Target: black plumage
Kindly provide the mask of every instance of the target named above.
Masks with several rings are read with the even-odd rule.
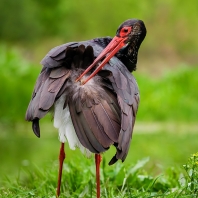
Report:
[[[124,27],[132,27],[131,33],[128,35],[128,39],[125,46],[116,53],[105,65],[102,70],[97,73],[90,81],[83,85],[82,83],[84,78],[77,82],[75,81],[79,76],[101,53],[106,46],[112,41],[112,37],[98,38],[87,41],[67,43],[52,49],[44,58],[41,62],[43,66],[42,70],[37,80],[26,114],[26,120],[33,122],[32,128],[36,136],[40,137],[39,120],[55,107],[53,106],[61,96],[65,96],[64,109],[68,106],[77,137],[82,145],[90,151],[94,153],[101,153],[109,149],[112,144],[118,149],[116,153],[109,163],[110,165],[115,163],[120,158],[123,162],[127,155],[131,141],[133,128],[138,108],[139,100],[139,90],[135,79],[131,72],[136,69],[138,50],[146,34],[146,30],[143,22],[139,20],[127,20],[119,27],[116,36],[119,37]],[[91,74],[100,63],[99,61],[87,74]]]

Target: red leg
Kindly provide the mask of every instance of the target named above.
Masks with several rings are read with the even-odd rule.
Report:
[[[61,183],[62,172],[63,162],[65,158],[64,145],[64,143],[61,143],[61,146],[59,156],[59,168],[58,181],[57,192],[56,197],[59,197],[60,193],[60,189]]]
[[[96,179],[97,193],[97,198],[100,198],[100,163],[102,159],[100,154],[95,154],[95,158],[96,170]]]

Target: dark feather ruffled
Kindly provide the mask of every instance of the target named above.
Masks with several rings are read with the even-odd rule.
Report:
[[[35,134],[40,137],[39,119],[43,117],[52,109],[54,104],[62,95],[66,95],[65,100],[64,109],[68,104],[73,124],[78,138],[82,145],[94,153],[101,153],[109,149],[111,145],[115,146],[117,150],[115,155],[109,163],[110,165],[115,163],[119,158],[124,161],[128,153],[139,102],[139,91],[135,79],[128,70],[118,58],[113,57],[105,67],[92,79],[94,83],[85,85],[86,89],[78,83],[75,82],[76,78],[86,69],[101,52],[104,46],[108,44],[111,40],[111,38],[107,38],[106,40],[101,39],[97,39],[90,41],[75,43],[70,43],[59,46],[51,50],[44,58],[41,62],[43,66],[43,68],[37,80],[26,114],[26,120],[33,122],[32,127]]]

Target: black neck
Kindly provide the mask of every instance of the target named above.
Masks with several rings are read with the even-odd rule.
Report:
[[[123,62],[130,72],[135,71],[136,69],[137,60],[139,48],[141,44],[142,40],[138,38],[140,37],[136,35],[132,40],[132,42],[128,45],[120,50],[117,54],[117,57]]]

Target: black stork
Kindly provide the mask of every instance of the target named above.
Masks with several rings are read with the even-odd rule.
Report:
[[[60,194],[60,190],[63,162],[65,158],[64,143],[68,141],[70,148],[74,150],[77,146],[85,155],[95,154],[97,195],[97,198],[100,198],[100,177],[99,170],[101,159],[101,154],[107,150],[113,144],[116,148],[116,153],[109,162],[109,166],[120,160],[124,161],[128,153],[132,137],[132,133],[138,108],[139,100],[139,90],[135,79],[131,73],[136,67],[138,52],[140,46],[146,35],[146,29],[143,21],[135,19],[129,19],[122,23],[119,27],[114,38],[108,37],[92,39],[87,41],[67,43],[54,48],[45,56],[41,62],[43,67],[35,85],[31,100],[26,113],[26,121],[32,121],[32,128],[36,136],[40,138],[39,120],[43,117],[51,110],[54,115],[54,125],[59,131],[59,137],[61,144],[59,159],[59,171],[57,191],[57,198]]]

